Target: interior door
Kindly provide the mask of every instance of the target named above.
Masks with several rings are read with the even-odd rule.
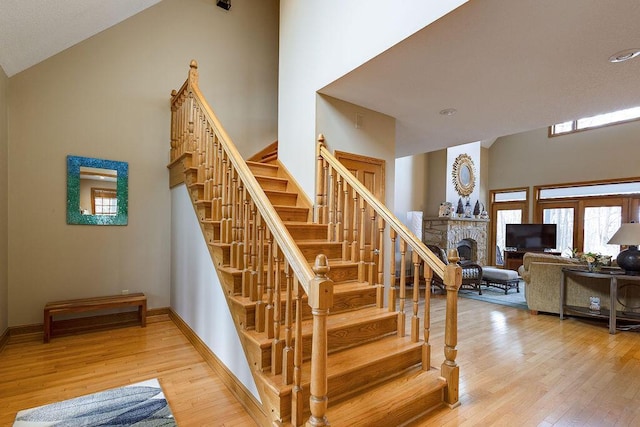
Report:
[[[335,151],[334,155],[364,186],[377,198],[384,203],[385,199],[385,161],[380,159],[339,151]],[[364,230],[365,234],[365,262],[373,264],[373,272],[377,271],[379,257],[374,256],[372,260],[372,243],[373,243],[373,248],[381,250],[376,241],[372,242],[372,232],[377,236],[376,231],[372,229],[373,225],[370,219],[374,214],[374,210],[368,206],[365,212],[365,226]]]

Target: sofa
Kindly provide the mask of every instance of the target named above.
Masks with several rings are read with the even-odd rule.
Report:
[[[532,253],[526,252],[523,258],[523,264],[518,270],[525,283],[525,300],[532,313],[542,312],[559,314],[560,294],[560,288],[563,276],[561,268],[583,265],[580,261],[570,258],[542,253]],[[609,282],[605,280],[582,277],[571,277],[567,278],[566,304],[585,308],[589,306],[589,297],[595,296],[600,298],[602,308],[609,309]],[[619,299],[631,306],[637,306],[640,300],[639,287],[628,288],[627,295],[619,295]],[[616,310],[623,310],[623,306],[618,302]]]

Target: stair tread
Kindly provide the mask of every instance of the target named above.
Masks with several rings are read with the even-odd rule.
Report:
[[[280,205],[274,204],[273,206],[277,211],[278,209],[285,210],[296,210],[300,211],[303,210],[307,211],[310,209],[307,207],[296,206],[284,205]]]
[[[327,329],[328,331],[358,324],[363,324],[374,321],[397,316],[397,313],[375,307],[365,307],[358,310],[355,310],[330,314],[327,319]],[[262,347],[269,346],[273,340],[266,337],[264,333],[257,332],[254,330],[245,330],[244,333]],[[302,321],[302,336],[310,335],[313,328],[313,319],[306,319]]]
[[[344,282],[337,283],[334,289],[334,294],[344,294],[361,291],[364,289],[369,290],[372,286],[366,282],[348,281]],[[230,297],[234,299],[238,304],[245,307],[249,307],[256,304],[256,301],[252,301],[249,297],[247,297],[240,295],[231,295]],[[307,299],[306,294],[303,300],[306,301]],[[282,291],[282,295],[284,295],[286,291]],[[267,302],[263,300],[263,304]]]
[[[407,337],[400,337],[393,335],[336,352],[331,354],[327,361],[327,373],[328,379],[342,377],[354,371],[361,369],[363,365],[373,366],[378,363],[385,363],[401,353],[410,352],[414,352],[422,347],[424,341],[413,342]],[[303,363],[301,370],[301,386],[307,386],[310,382],[310,364],[308,361]],[[282,385],[282,374],[271,376],[267,373],[266,380],[272,382],[272,387],[278,387],[282,390],[288,389],[291,385]],[[422,359],[416,358],[415,365],[420,363]]]
[[[262,175],[258,174],[254,174],[255,178],[258,180],[265,180],[283,182],[287,182],[288,184],[289,180],[286,178],[285,178],[274,176]]]
[[[348,400],[338,402],[334,405],[329,405],[327,412],[327,418],[333,422],[342,425],[358,426],[373,425],[377,422],[388,418],[390,414],[395,414],[401,404],[410,408],[419,399],[432,393],[441,393],[447,383],[440,375],[439,370],[433,369],[426,371],[417,369],[411,372],[362,392]],[[433,407],[422,407],[424,413],[443,402],[435,399]],[[370,404],[375,401],[375,405]]]
[[[270,163],[260,162],[249,160],[247,160],[246,163],[248,165],[255,165],[259,167],[265,166],[275,168],[273,169],[278,169],[279,167],[280,166],[276,165]]]

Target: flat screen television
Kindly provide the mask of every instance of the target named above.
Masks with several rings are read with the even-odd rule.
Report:
[[[539,250],[543,250],[556,248],[556,240],[557,228],[556,224],[506,224],[505,246],[509,248]]]

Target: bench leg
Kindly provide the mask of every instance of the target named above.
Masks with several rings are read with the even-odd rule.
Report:
[[[146,327],[146,300],[140,305],[139,310],[139,315],[140,319],[141,327]]]
[[[52,321],[50,313],[46,310],[44,313],[44,329],[43,342],[47,344],[50,340],[51,334]]]

